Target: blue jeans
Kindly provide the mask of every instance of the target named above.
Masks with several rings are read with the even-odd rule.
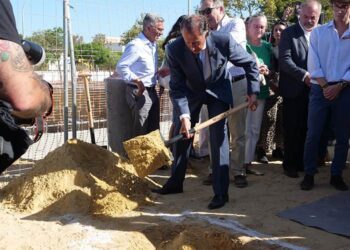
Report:
[[[334,124],[334,130],[336,142],[333,161],[331,167],[331,175],[336,175],[341,176],[343,168],[345,167],[349,144],[350,122],[350,114],[349,110],[350,104],[350,87],[346,87],[341,91],[336,99],[331,102],[324,97],[322,89],[318,85],[312,84],[310,95],[308,119],[308,127],[304,155],[304,162],[305,174],[314,175],[316,171],[318,151],[322,133],[330,116],[333,119],[332,124]]]

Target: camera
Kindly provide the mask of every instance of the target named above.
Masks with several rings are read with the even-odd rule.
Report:
[[[21,43],[23,49],[28,59],[31,63],[34,66],[38,66],[42,64],[45,61],[46,55],[44,48],[37,44],[33,42],[26,40],[22,40]]]

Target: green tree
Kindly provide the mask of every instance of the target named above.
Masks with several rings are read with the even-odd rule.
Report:
[[[137,19],[132,27],[128,30],[122,34],[121,43],[123,45],[125,45],[135,38],[138,34],[142,31],[143,25],[142,25],[145,14],[141,14],[141,17]]]
[[[106,35],[101,33],[96,34],[93,38],[93,42],[95,43],[99,43],[104,44],[106,43]]]
[[[63,34],[63,29],[59,27],[55,27],[55,28],[35,32],[30,36],[25,38],[25,39],[36,43],[40,45],[45,49],[46,55],[46,59],[45,63],[41,65],[38,69],[39,70],[44,70],[48,68],[48,63],[58,62],[61,55],[62,55],[63,51],[63,38],[64,32]]]
[[[224,0],[224,4],[228,13],[233,13],[242,17],[245,18],[253,14],[260,12],[264,12],[268,18],[269,21],[271,21],[282,18],[283,15],[287,7],[290,6],[293,8],[293,15],[289,17],[289,21],[294,22],[297,20],[294,11],[296,0],[247,0],[249,1],[241,0]],[[329,21],[332,17],[332,11],[329,5],[329,0],[320,0],[322,7],[322,11],[324,14],[324,20],[325,22]]]
[[[102,43],[98,42],[94,42],[90,43],[86,43],[75,46],[75,52],[76,62],[79,68],[87,68],[90,70],[112,70],[117,62],[120,58],[122,52],[114,52],[107,48]]]
[[[83,37],[79,35],[73,35],[73,44],[76,45],[84,43]]]
[[[262,5],[265,1],[261,0],[224,0],[224,5],[225,5],[228,12],[231,12],[243,18],[244,17],[250,16],[256,13],[261,11]]]

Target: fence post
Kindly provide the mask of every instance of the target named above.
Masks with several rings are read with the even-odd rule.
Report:
[[[64,0],[63,3],[63,10],[64,16],[63,20],[64,34],[64,59],[63,57],[64,63],[64,71],[63,75],[64,83],[64,105],[63,109],[64,123],[64,141],[68,140],[68,89],[67,77],[68,73],[67,63],[68,57],[68,38],[67,31],[68,33],[67,24],[67,13],[69,6],[69,0]]]
[[[72,30],[71,20],[69,8],[70,7],[69,5],[67,9],[68,11],[67,15],[68,33],[69,54],[70,56],[71,74],[71,78],[72,98],[72,104],[71,102],[72,108],[72,138],[76,139],[77,137],[77,87],[77,79],[76,74],[75,59],[74,48]]]

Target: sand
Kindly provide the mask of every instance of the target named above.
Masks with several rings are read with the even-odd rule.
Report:
[[[326,249],[350,249],[350,239],[309,227],[278,217],[277,213],[283,210],[320,199],[320,198],[339,193],[329,185],[329,166],[320,168],[314,190],[307,192],[299,190],[298,185],[302,178],[292,179],[282,175],[281,162],[272,162],[268,165],[258,164],[253,166],[259,170],[265,172],[265,177],[248,176],[249,187],[241,189],[231,185],[229,191],[230,201],[220,210],[208,210],[207,206],[212,196],[212,187],[200,184],[207,174],[208,159],[190,160],[190,167],[184,185],[184,193],[164,196],[148,194],[148,189],[152,182],[147,178],[141,179],[131,171],[118,167],[121,163],[127,169],[133,169],[129,162],[94,145],[77,143],[65,145],[46,158],[25,176],[12,180],[8,186],[1,189],[0,196],[0,249],[160,249]],[[151,178],[154,183],[163,184],[169,176],[170,170],[158,170]],[[347,168],[344,172],[344,179],[349,183],[350,173]],[[53,165],[50,172],[45,162]],[[63,167],[67,162],[72,163],[67,167]]]
[[[138,176],[143,177],[155,172],[159,168],[163,166],[170,166],[172,158],[170,151],[165,146],[161,137],[160,131],[156,130],[145,135],[139,136],[122,143],[126,151],[128,156],[136,171]]]
[[[149,199],[148,183],[132,173],[132,165],[117,155],[95,145],[76,140],[71,140],[47,155],[43,160],[37,162],[34,166],[34,168],[24,175],[12,181],[4,188],[0,192],[1,201],[8,207],[23,212],[29,212],[33,213],[63,215],[68,213],[72,213],[114,216],[135,209],[141,204],[146,204]]]

